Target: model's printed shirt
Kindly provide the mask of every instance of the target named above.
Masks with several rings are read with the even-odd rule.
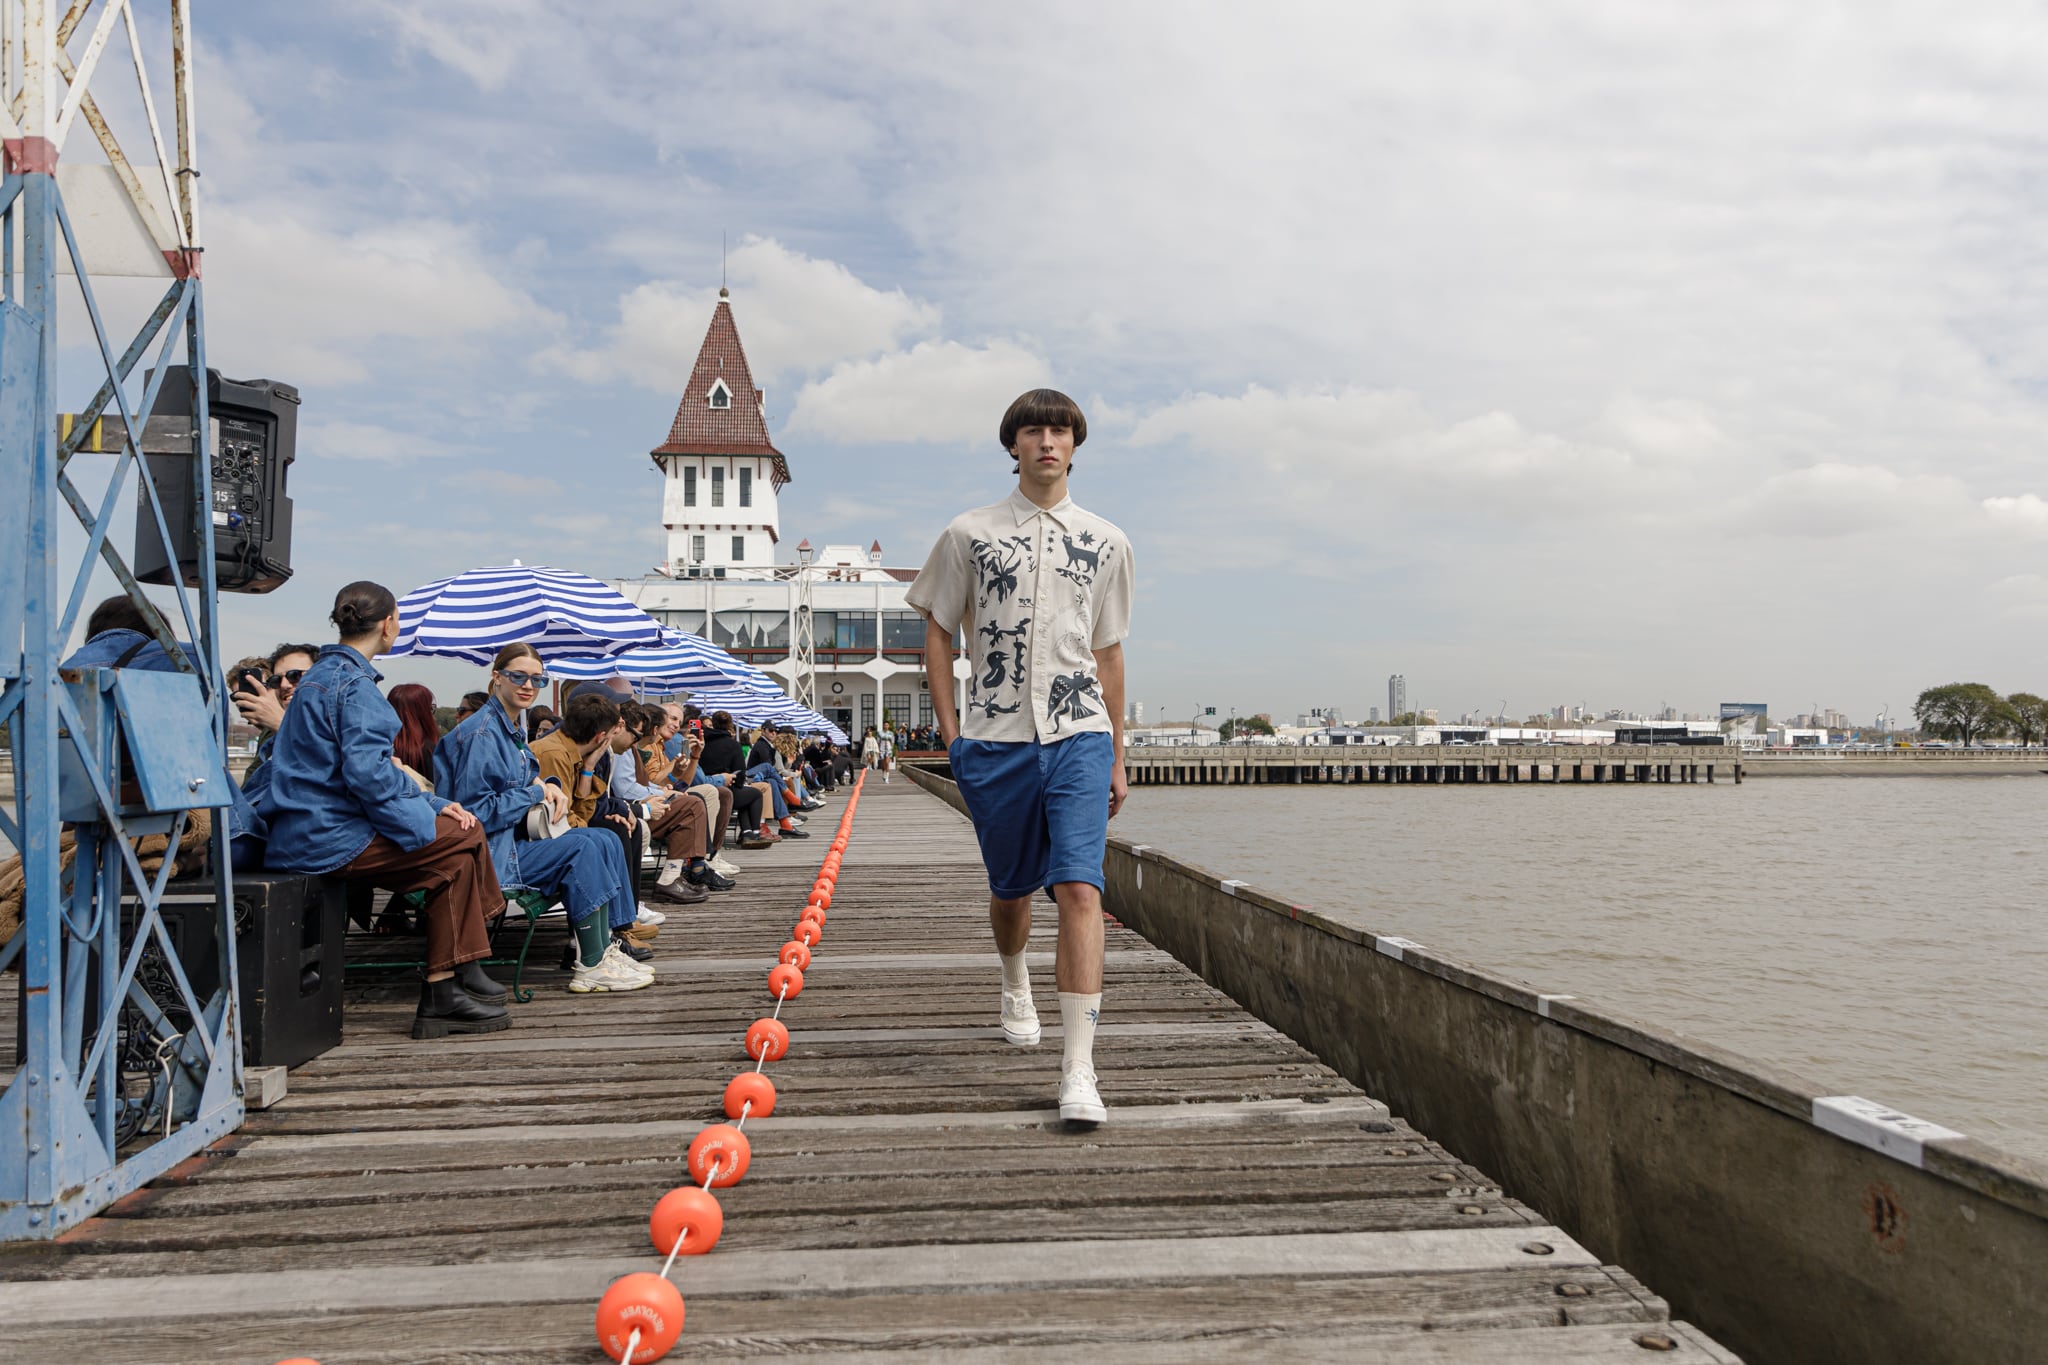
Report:
[[[1002,742],[1052,742],[1080,733],[1112,731],[1092,652],[1120,643],[1128,633],[1135,577],[1129,540],[1118,527],[1066,500],[1043,510],[1017,490],[1002,502],[961,514],[946,528],[908,593],[909,604],[945,629],[964,631],[972,673],[961,721],[963,737]]]

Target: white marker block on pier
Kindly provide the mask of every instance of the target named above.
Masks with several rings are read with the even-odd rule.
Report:
[[[1812,1103],[1813,1124],[1828,1132],[1877,1151],[1919,1169],[1922,1165],[1924,1143],[1965,1136],[1960,1132],[1905,1114],[1890,1106],[1858,1096],[1816,1097]]]
[[[1374,946],[1376,951],[1399,961],[1403,960],[1405,951],[1422,951],[1424,946],[1414,941],[1399,936],[1384,936],[1375,938]]]

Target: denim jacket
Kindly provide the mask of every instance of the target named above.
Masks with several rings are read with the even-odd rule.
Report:
[[[521,888],[530,884],[520,878],[515,828],[540,798],[538,765],[527,745],[523,716],[515,722],[495,696],[437,743],[434,761],[436,793],[459,803],[479,820],[487,836],[496,874],[503,888]]]
[[[408,852],[433,842],[437,812],[449,802],[423,792],[392,763],[392,745],[400,731],[400,720],[377,687],[381,678],[364,657],[346,645],[326,645],[298,685],[273,742],[267,780],[259,784],[258,809],[271,827],[266,863],[272,868],[323,874],[337,870],[359,856],[379,834]]]

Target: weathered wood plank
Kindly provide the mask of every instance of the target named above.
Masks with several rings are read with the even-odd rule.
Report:
[[[1662,1304],[1620,1273],[1594,1268],[1566,1274],[1526,1270],[1390,1277],[1245,1278],[1209,1285],[1198,1299],[1177,1288],[1127,1287],[969,1295],[855,1294],[798,1312],[784,1297],[725,1297],[689,1289],[686,1335],[674,1358],[739,1357],[823,1349],[909,1350],[926,1343],[954,1350],[1013,1343],[1129,1341],[1142,1334],[1204,1347],[1257,1347],[1282,1322],[1290,1339],[1335,1329],[1464,1332],[1577,1324],[1662,1324],[1668,1316]],[[110,1334],[93,1357],[104,1365],[185,1360],[271,1362],[291,1352],[316,1349],[332,1364],[411,1349],[410,1359],[592,1360],[590,1315],[579,1305],[539,1305],[529,1310],[485,1314],[486,1323],[515,1330],[523,1355],[479,1350],[479,1313],[467,1308],[229,1317],[202,1322],[158,1321]],[[11,1343],[29,1359],[58,1358],[77,1344],[74,1327],[29,1328]]]
[[[1555,1227],[1521,1225],[1386,1232],[1074,1240],[1053,1258],[1036,1241],[815,1251],[722,1252],[689,1262],[692,1289],[717,1293],[783,1292],[810,1295],[882,1290],[938,1291],[1203,1281],[1258,1275],[1388,1275],[1540,1268],[1577,1270],[1598,1267],[1599,1261]],[[258,1274],[183,1275],[134,1280],[16,1282],[0,1298],[0,1330],[41,1323],[102,1321],[111,1315],[171,1319],[237,1312],[429,1308],[454,1302],[473,1304],[593,1303],[616,1276],[646,1268],[644,1255],[628,1259],[554,1257],[545,1261],[391,1269],[343,1264]]]

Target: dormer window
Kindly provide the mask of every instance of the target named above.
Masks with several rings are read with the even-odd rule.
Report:
[[[731,404],[731,392],[722,377],[715,380],[708,396],[709,407],[718,410],[730,409]]]

